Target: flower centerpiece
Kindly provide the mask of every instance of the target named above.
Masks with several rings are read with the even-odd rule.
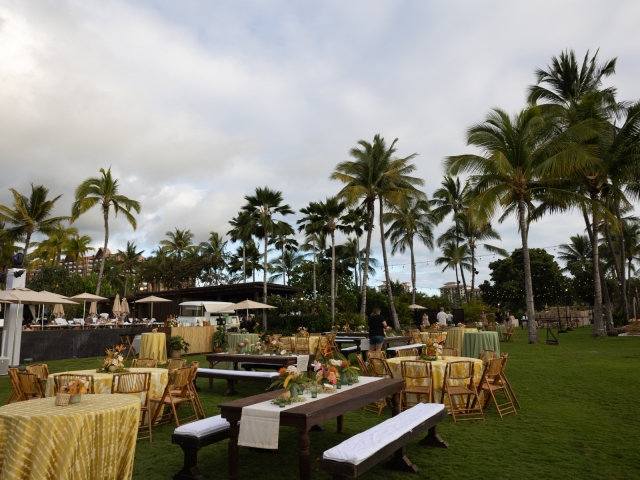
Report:
[[[461,328],[465,328],[466,325],[464,323],[458,322],[460,323],[457,323],[456,327]]]
[[[391,326],[387,326],[385,330],[385,337],[396,337],[397,335],[393,328]]]
[[[281,368],[279,371],[279,377],[272,383],[268,389],[282,388],[287,389],[285,393],[277,397],[279,404],[280,397],[292,399],[299,397],[303,390],[303,386],[306,381],[302,372],[299,371],[296,366],[290,365],[291,366]]]
[[[309,334],[306,328],[306,327],[299,326],[297,330],[299,335],[304,336],[309,336]]]
[[[335,387],[337,384],[339,372],[335,366],[329,365],[325,365],[321,363],[316,360],[314,363],[314,371],[316,375],[316,383],[319,384],[323,387],[323,391],[328,392],[335,391]]]
[[[178,325],[177,319],[170,317],[168,317],[165,322],[164,325],[166,327],[177,327]]]
[[[340,380],[342,384],[348,384],[350,380],[352,383],[357,383],[359,374],[359,368],[353,366],[345,359],[330,359],[329,364],[337,369],[340,376]]]
[[[81,401],[81,395],[85,394],[89,391],[90,381],[79,378],[65,383],[60,387],[59,393],[70,395],[69,404],[78,403]]]
[[[250,342],[248,338],[246,338],[242,340],[236,345],[236,351],[239,353],[244,353],[244,348],[249,346],[250,344]]]
[[[438,355],[442,355],[443,347],[441,343],[441,337],[438,337],[435,341],[431,338],[428,339],[426,344],[423,348],[422,354],[421,356],[423,360],[434,361],[438,359]]]
[[[363,325],[358,325],[357,328],[357,332],[364,332],[365,330],[365,326]]]
[[[122,373],[126,371],[124,364],[124,358],[122,354],[126,347],[122,344],[117,345],[112,349],[106,349],[107,356],[103,362],[102,366],[95,371],[101,373],[103,372],[108,373]]]

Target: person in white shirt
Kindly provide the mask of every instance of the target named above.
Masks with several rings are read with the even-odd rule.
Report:
[[[444,310],[444,307],[441,307],[440,310],[437,315],[437,320],[442,326],[446,326],[447,320],[447,315]]]

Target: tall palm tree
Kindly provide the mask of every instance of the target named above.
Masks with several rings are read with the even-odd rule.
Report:
[[[48,231],[48,238],[40,242],[32,242],[32,246],[36,248],[33,253],[34,257],[40,260],[46,265],[53,266],[60,265],[63,253],[65,253],[70,240],[75,237],[78,237],[78,230],[74,227],[65,227],[60,221]]]
[[[354,205],[359,202],[368,215],[366,226],[367,234],[367,240],[365,249],[366,265],[368,265],[371,252],[371,241],[374,223],[376,200],[390,204],[399,204],[400,200],[415,194],[419,191],[415,188],[424,184],[423,180],[409,175],[415,170],[415,165],[410,162],[416,154],[403,158],[395,158],[397,138],[388,147],[385,141],[380,135],[376,133],[372,143],[362,140],[358,141],[358,146],[351,149],[349,153],[353,160],[345,161],[338,164],[329,178],[345,183],[338,196],[345,200],[350,205]],[[383,259],[385,259],[385,275],[391,310],[395,328],[399,326],[389,279],[384,238],[384,226],[381,221],[383,213],[381,210],[380,215],[383,252]],[[366,318],[366,313],[368,269],[364,269],[361,290],[362,295],[361,314],[363,322]]]
[[[326,236],[321,231],[315,232],[308,224],[307,226],[301,225],[299,231],[304,228],[305,232],[305,239],[304,243],[300,245],[300,251],[307,252],[311,252],[313,257],[312,264],[312,280],[313,298],[317,299],[317,269],[319,253],[326,249]]]
[[[226,249],[227,242],[222,239],[224,238],[215,231],[211,231],[209,241],[200,243],[200,252],[207,267],[210,270],[209,275],[212,284],[219,285],[222,283],[222,271],[226,268],[229,258],[229,254]]]
[[[124,291],[123,296],[127,296],[127,289],[129,282],[130,275],[136,273],[139,266],[142,254],[145,250],[138,251],[135,243],[127,241],[126,247],[124,251],[118,249],[118,260],[125,273]]]
[[[12,263],[14,254],[20,249],[15,245],[16,241],[20,241],[22,239],[16,237],[14,234],[5,229],[5,223],[0,220],[0,272],[4,272]]]
[[[246,283],[246,246],[250,241],[252,244],[252,228],[251,215],[249,212],[241,212],[229,222],[232,227],[233,228],[226,233],[229,235],[232,242],[241,241],[242,249],[242,275],[243,283]]]
[[[188,229],[181,230],[176,227],[173,232],[168,230],[165,234],[169,239],[162,240],[159,242],[170,256],[175,256],[179,262],[180,261],[184,253],[193,243],[194,234]]]
[[[293,250],[285,250],[282,256],[271,262],[271,266],[270,270],[273,274],[269,279],[270,283],[276,281],[281,277],[290,277],[296,267],[300,266],[304,261],[306,255]]]
[[[296,232],[291,225],[283,221],[278,221],[276,224],[276,231],[275,236],[271,239],[270,244],[274,245],[275,248],[281,252],[281,258],[284,259],[285,254],[285,250],[289,252],[296,252],[298,249],[298,243],[296,239],[291,236]],[[284,271],[285,265],[284,260],[281,264],[283,269],[282,274],[283,285],[286,285],[286,272]],[[278,279],[280,276],[277,276]]]
[[[429,202],[426,198],[422,199],[410,198],[406,205],[397,206],[387,213],[385,213],[383,219],[386,224],[390,224],[387,234],[390,238],[392,245],[392,255],[397,252],[404,253],[408,247],[410,252],[412,293],[412,304],[416,304],[416,267],[414,251],[414,238],[416,238],[432,252],[434,247],[433,238],[433,228],[436,223],[436,218],[430,210]]]
[[[32,235],[37,232],[47,234],[61,222],[70,218],[65,216],[51,217],[52,212],[56,202],[60,199],[62,194],[50,200],[46,199],[50,190],[41,185],[37,186],[31,185],[31,193],[29,197],[21,194],[16,190],[12,188],[9,189],[13,195],[14,201],[11,208],[0,204],[0,221],[11,224],[11,227],[5,230],[14,237],[23,237],[25,242],[24,251],[24,260],[26,265],[27,261],[28,251]]]
[[[86,272],[84,268],[80,269],[80,265],[84,264],[84,260],[89,252],[93,251],[96,249],[90,246],[92,239],[90,236],[86,235],[79,236],[79,235],[69,239],[65,247],[65,255],[75,261],[77,272],[83,276],[86,276]]]
[[[113,178],[110,167],[108,170],[100,169],[101,176],[88,178],[79,185],[75,192],[75,200],[72,206],[72,213],[71,222],[77,220],[79,216],[85,213],[95,205],[99,205],[102,211],[105,233],[103,252],[96,288],[96,295],[100,295],[100,291],[109,236],[109,214],[112,207],[116,217],[121,212],[135,231],[138,223],[130,211],[140,212],[140,203],[120,194],[118,180]]]
[[[570,236],[570,244],[563,244],[559,245],[558,258],[566,263],[566,267],[562,270],[567,271],[570,265],[578,264],[584,266],[591,262],[591,244],[588,236],[577,234],[579,235]]]
[[[518,113],[512,118],[501,109],[494,109],[487,116],[484,122],[473,126],[468,130],[467,143],[481,149],[482,155],[471,154],[447,157],[444,162],[447,174],[471,173],[469,180],[472,187],[469,211],[478,224],[488,221],[500,208],[517,215],[523,250],[525,297],[527,307],[529,343],[539,343],[536,326],[528,240],[529,219],[531,202],[540,196],[553,194],[560,198],[567,193],[563,190],[551,188],[548,184],[539,181],[539,169],[543,162],[565,155],[582,160],[589,155],[575,147],[575,139],[584,139],[593,135],[593,130],[581,124],[576,124],[558,135],[556,119],[550,114],[544,116],[538,107],[530,106]]]
[[[434,261],[435,265],[444,265],[442,272],[448,269],[454,270],[456,273],[456,283],[459,292],[459,288],[460,282],[458,278],[458,268],[461,271],[465,269],[470,270],[471,266],[470,262],[471,258],[468,245],[466,243],[459,246],[456,245],[454,241],[449,241],[442,245],[441,250],[442,255]]]
[[[344,215],[345,230],[344,231],[347,235],[354,234],[355,238],[355,252],[360,252],[360,238],[364,233],[364,232],[367,227],[367,212],[361,207],[352,208]],[[361,283],[362,277],[359,262],[356,258],[360,255],[355,255],[355,269],[354,274],[356,279],[355,283],[357,288]]]
[[[251,221],[250,223],[253,227],[253,234],[264,241],[263,268],[264,273],[263,278],[263,302],[267,303],[267,248],[270,237],[276,234],[276,222],[273,215],[286,215],[294,213],[291,209],[289,205],[283,204],[282,192],[272,190],[267,187],[257,187],[254,195],[249,195],[245,196],[246,203],[242,208],[242,210],[251,214]],[[267,319],[266,310],[263,310],[263,327],[266,332],[267,329]]]

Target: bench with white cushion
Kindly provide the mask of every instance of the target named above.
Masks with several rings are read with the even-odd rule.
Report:
[[[421,349],[426,345],[421,343],[415,343],[417,344],[402,345],[402,346],[387,348],[387,355],[391,357],[395,356],[399,350],[404,350],[413,348],[420,349]]]
[[[173,476],[173,480],[182,480],[193,479],[204,480],[205,478],[197,468],[197,457],[199,449],[228,438],[229,436],[229,423],[219,415],[183,425],[175,429],[172,438],[172,443],[180,446],[184,453],[184,463],[182,468],[177,474]]]
[[[356,478],[390,455],[394,454],[395,469],[418,473],[418,468],[405,456],[405,446],[414,439],[428,431],[428,435],[418,443],[424,446],[436,446],[447,448],[448,444],[437,435],[437,424],[447,417],[447,411],[443,404],[429,404],[419,403],[413,407],[365,431],[350,438],[338,445],[324,452],[322,458],[317,459],[317,469],[331,474],[334,480],[341,480],[347,478]]]
[[[234,388],[235,380],[247,381],[269,383],[269,384],[276,380],[280,375],[276,372],[260,372],[233,370],[203,368],[199,368],[196,377],[197,378],[222,379],[227,381],[227,389],[222,396],[236,395],[237,393]]]

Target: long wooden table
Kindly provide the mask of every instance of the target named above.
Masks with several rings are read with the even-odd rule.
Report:
[[[345,392],[329,395],[325,398],[296,407],[280,411],[280,426],[284,426],[296,428],[299,434],[299,467],[300,479],[307,480],[311,478],[310,444],[309,431],[313,426],[337,417],[338,433],[343,433],[343,415],[385,397],[392,396],[393,410],[394,416],[400,413],[400,393],[404,387],[404,379],[381,379],[377,381],[365,384]],[[284,390],[278,390],[217,405],[221,411],[221,416],[230,422],[228,451],[229,473],[230,479],[234,480],[238,478],[239,449],[238,445],[239,425],[243,407],[271,400],[284,392]],[[404,455],[403,449],[399,449],[400,454]]]
[[[266,355],[229,354],[224,353],[215,353],[204,356],[209,363],[209,368],[214,368],[215,364],[228,362],[233,364],[234,370],[238,370],[238,363],[245,363],[271,365],[279,365],[286,367],[297,363],[297,356]],[[307,370],[310,377],[313,368],[313,364],[315,360],[315,354],[310,354]],[[214,380],[210,379],[210,388]]]

